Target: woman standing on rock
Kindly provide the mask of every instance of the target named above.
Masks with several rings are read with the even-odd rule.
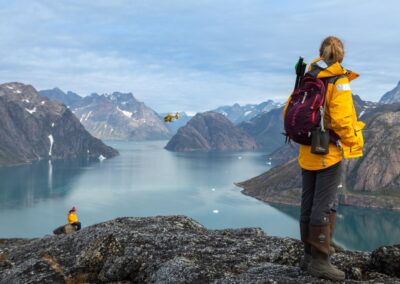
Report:
[[[307,269],[311,275],[332,280],[345,280],[345,273],[330,263],[329,257],[332,252],[332,238],[336,222],[336,201],[337,189],[341,182],[342,164],[342,158],[357,158],[362,156],[362,149],[364,144],[361,130],[364,128],[364,122],[358,121],[352,98],[352,93],[349,83],[359,75],[342,67],[341,63],[344,57],[344,48],[340,39],[330,36],[323,41],[320,47],[320,57],[312,61],[308,70],[308,75],[327,81],[326,90],[326,106],[323,119],[325,126],[339,136],[338,144],[329,143],[329,154],[321,155],[311,153],[311,145],[300,145],[298,160],[299,164],[302,169],[302,192],[300,226],[301,239],[304,243],[304,256],[300,265],[302,269]],[[290,97],[285,107],[284,114],[290,102]]]

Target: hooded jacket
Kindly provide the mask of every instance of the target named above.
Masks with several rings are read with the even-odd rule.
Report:
[[[338,76],[334,83],[330,82],[327,86],[326,99],[326,108],[324,118],[325,125],[339,136],[341,147],[332,143],[329,144],[329,153],[326,155],[319,155],[311,153],[311,146],[305,145],[300,145],[298,160],[300,167],[307,170],[320,170],[331,166],[341,161],[343,156],[345,158],[357,158],[363,155],[362,151],[364,143],[362,130],[366,125],[362,122],[357,120],[357,116],[353,101],[351,88],[349,83],[358,77],[358,74],[344,68],[337,62],[328,66],[321,58],[314,59],[307,70],[310,74],[319,78],[325,78]],[[284,109],[283,115],[285,114],[290,98],[289,98]]]
[[[70,211],[68,214],[68,222],[69,224],[73,224],[77,222],[78,222],[78,218],[75,212],[74,211]]]

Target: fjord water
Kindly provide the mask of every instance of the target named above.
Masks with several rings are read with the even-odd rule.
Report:
[[[258,152],[204,153],[176,153],[162,149],[168,141],[151,141],[149,142],[107,142],[120,151],[120,156],[106,161],[90,161],[85,158],[68,161],[43,161],[28,165],[0,169],[0,238],[9,237],[38,237],[51,234],[53,229],[66,222],[67,211],[74,205],[78,208],[78,217],[84,226],[124,216],[186,215],[195,219],[208,228],[216,229],[223,228],[260,227],[269,235],[284,236],[299,238],[298,221],[299,210],[295,207],[270,205],[239,193],[241,189],[232,184],[263,173],[270,168],[265,153]],[[365,250],[372,250],[379,246],[400,243],[400,212],[346,207],[339,207],[336,240],[348,249]]]

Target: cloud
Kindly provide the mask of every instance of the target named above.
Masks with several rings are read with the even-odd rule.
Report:
[[[300,54],[309,61],[316,56],[321,39],[330,34],[338,35],[344,40],[346,47],[345,66],[361,73],[361,77],[352,83],[353,91],[366,99],[375,100],[397,84],[400,60],[397,54],[400,39],[394,27],[400,24],[396,12],[400,5],[395,1],[386,1],[384,5],[373,2],[351,1],[281,1],[277,2],[256,0],[238,1],[162,1],[158,0],[138,1],[77,1],[35,1],[21,0],[6,4],[0,13],[0,50],[2,51],[0,81],[21,81],[32,84],[38,89],[58,87],[85,95],[94,92],[131,91],[139,99],[160,112],[175,110],[203,111],[222,105],[238,103],[255,103],[270,99],[284,101],[290,92],[294,79],[294,63]]]

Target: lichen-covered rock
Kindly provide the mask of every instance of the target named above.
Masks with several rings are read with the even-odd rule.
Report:
[[[121,218],[88,227],[69,235],[48,236],[40,239],[8,239],[0,240],[0,283],[97,283],[108,282],[131,283],[328,283],[323,280],[314,278],[297,267],[302,253],[302,245],[300,241],[288,238],[268,237],[261,229],[255,228],[209,230],[190,218],[182,216],[159,216],[144,218]],[[346,283],[373,283],[377,281],[381,283],[400,283],[400,279],[393,274],[377,269],[380,259],[376,259],[373,266],[369,252],[345,252],[334,255],[332,262],[340,268],[346,271],[347,278]]]
[[[372,252],[371,258],[371,262],[373,266],[377,271],[390,275],[397,277],[400,277],[400,245],[396,245],[392,246],[387,246],[381,247]]]

